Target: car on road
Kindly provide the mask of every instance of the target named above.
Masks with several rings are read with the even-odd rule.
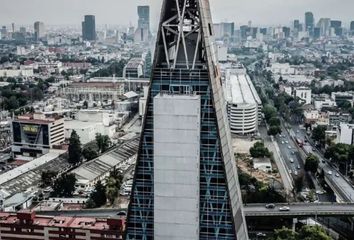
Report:
[[[259,232],[255,235],[258,237],[266,237],[266,234],[261,232]]]
[[[328,171],[327,173],[328,175],[332,175],[332,171]]]
[[[298,164],[297,169],[301,169],[300,164],[299,166]]]
[[[296,133],[299,133],[301,131],[297,130]]]
[[[285,141],[287,145],[288,143],[289,145],[289,141]]]
[[[270,209],[274,209],[275,208],[275,204],[271,203],[270,204],[266,204],[265,207],[265,208]]]
[[[290,207],[286,206],[283,206],[279,208],[279,211],[290,211]]]
[[[288,148],[291,149],[291,146],[289,144]]]
[[[289,170],[289,174],[292,174],[292,170]]]
[[[291,154],[294,155],[295,155],[295,151],[292,151]]]
[[[335,175],[336,177],[340,177],[339,173],[336,173]]]
[[[294,159],[292,158],[289,159],[291,163],[294,163]]]
[[[280,142],[283,144],[284,144],[284,141]]]
[[[297,176],[298,174],[298,172],[296,171],[294,171],[294,175]]]

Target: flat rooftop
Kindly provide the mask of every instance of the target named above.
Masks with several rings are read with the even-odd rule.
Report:
[[[71,172],[77,176],[78,180],[85,180],[92,181],[101,176],[109,171],[114,167],[120,168],[119,166],[127,160],[137,154],[138,150],[139,142],[139,137],[137,137],[124,143],[118,146],[111,151],[89,162],[85,163]]]
[[[224,87],[225,93],[225,97],[227,101],[228,102],[234,104],[256,104],[260,105],[262,104],[257,92],[256,91],[248,75],[246,74],[229,74],[226,78],[226,83]]]
[[[0,212],[0,225],[6,224],[23,226],[24,225],[21,221],[21,217],[27,219],[31,217],[32,223],[27,223],[27,225],[49,227],[60,227],[81,229],[96,230],[107,230],[111,229],[111,225],[120,226],[124,228],[125,222],[125,218],[120,218],[114,219],[113,224],[109,224],[108,219],[87,217],[76,217],[54,216],[38,216],[33,212],[26,212],[10,213]]]

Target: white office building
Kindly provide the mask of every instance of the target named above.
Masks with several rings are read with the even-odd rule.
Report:
[[[310,88],[304,87],[299,87],[294,89],[294,96],[300,98],[307,106],[307,104],[311,104],[312,97],[311,96],[312,92]]]
[[[354,143],[353,139],[354,135],[353,131],[354,129],[354,124],[341,123],[338,129],[337,130],[337,143],[339,143],[351,145]]]
[[[261,119],[262,103],[248,75],[243,73],[241,75],[239,69],[228,69],[226,72],[226,80],[224,86],[225,97],[227,102],[227,110],[231,133],[241,135],[250,134],[254,133],[258,131],[258,126]]]

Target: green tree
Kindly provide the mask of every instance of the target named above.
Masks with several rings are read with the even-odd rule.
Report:
[[[275,230],[273,237],[269,238],[269,240],[298,240],[298,234],[287,228],[283,227],[284,228]]]
[[[253,147],[250,148],[250,155],[254,158],[258,158],[271,157],[271,152],[265,147],[263,142],[256,142]]]
[[[322,227],[315,225],[317,226],[308,226],[306,225],[301,228],[298,233],[294,232],[293,231],[289,229],[284,227],[281,229],[275,230],[274,235],[270,238],[267,240],[330,240],[332,239],[325,231]]]
[[[95,188],[92,193],[91,192],[89,199],[92,201],[88,201],[88,202],[86,205],[87,208],[93,208],[100,207],[105,204],[106,204],[107,200],[106,194],[106,190],[101,181],[99,181],[95,184]]]
[[[108,136],[106,135],[97,134],[96,137],[96,143],[98,148],[101,153],[105,152],[110,146],[111,144],[111,142]]]
[[[315,174],[317,171],[319,165],[319,161],[318,157],[312,154],[311,155],[310,153],[306,159],[305,166],[305,170],[308,171],[309,171]]]
[[[108,177],[108,179],[106,181],[106,194],[107,198],[111,204],[113,204],[115,199],[118,197],[118,192],[119,188],[117,188],[117,184],[118,184],[116,179],[112,177]]]
[[[317,226],[303,226],[300,230],[298,235],[298,239],[301,240],[331,240],[332,238],[328,236],[324,229],[322,227],[315,225]]]
[[[273,126],[280,126],[281,123],[279,118],[277,117],[273,117],[269,120],[269,124]]]
[[[88,147],[84,147],[83,151],[82,149],[82,154],[85,159],[89,161],[98,157],[99,155],[98,153],[93,147],[89,146]]]
[[[271,118],[276,118],[277,116],[277,112],[276,107],[275,109],[272,105],[268,104],[264,106],[263,111],[265,118],[265,119],[268,123]]]
[[[276,136],[277,134],[281,134],[282,132],[282,131],[280,126],[270,126],[269,130],[268,131],[268,135],[272,136]]]
[[[77,180],[74,174],[64,174],[62,175],[54,181],[53,188],[52,196],[55,197],[72,197],[75,190],[75,185]]]
[[[82,149],[80,139],[76,132],[77,131],[72,131],[71,136],[69,140],[68,156],[69,154],[68,162],[72,164],[76,164],[82,161]]]
[[[325,142],[325,137],[326,137],[325,133],[327,129],[327,127],[325,126],[318,126],[314,128],[312,132],[312,139],[318,142],[323,146],[324,146]]]
[[[44,186],[51,186],[53,183],[54,178],[57,176],[58,172],[50,170],[44,170],[46,171],[42,171],[41,176],[41,181]]]

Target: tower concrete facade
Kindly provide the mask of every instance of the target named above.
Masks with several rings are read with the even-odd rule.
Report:
[[[241,194],[234,155],[232,149],[230,132],[227,121],[226,102],[223,95],[214,39],[213,25],[208,0],[164,0],[163,3],[152,72],[151,83],[147,100],[131,198],[129,206],[125,239],[133,240],[172,239],[194,239],[243,240],[248,239],[246,223],[243,213]]]

